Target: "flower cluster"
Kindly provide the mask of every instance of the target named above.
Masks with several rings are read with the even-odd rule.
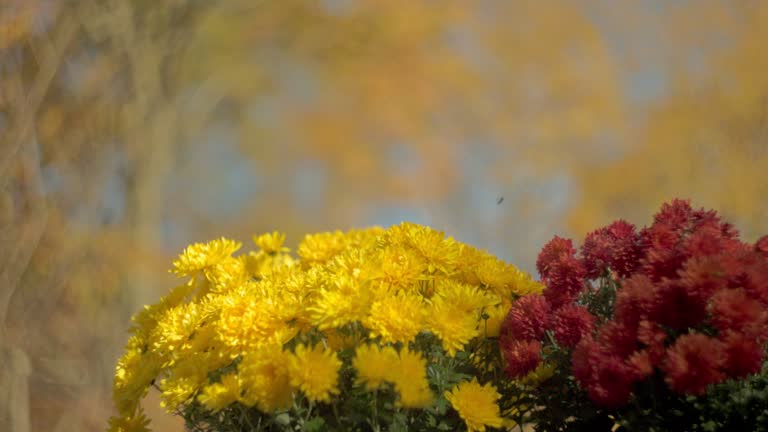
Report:
[[[184,417],[188,425],[202,425],[211,429],[222,422],[255,430],[292,430],[326,425],[339,431],[367,421],[375,430],[382,424],[406,423],[424,428],[454,429],[446,410],[452,407],[470,430],[500,427],[504,420],[497,401],[504,390],[491,380],[502,367],[497,344],[501,323],[514,299],[541,292],[543,286],[518,269],[482,251],[456,241],[428,227],[407,223],[392,227],[308,235],[297,248],[298,259],[290,256],[282,235],[275,233],[254,237],[258,250],[235,256],[242,244],[226,239],[189,246],[173,264],[172,272],[186,280],[160,300],[136,315],[124,356],[118,362],[114,384],[114,399],[119,415],[110,422],[112,431],[145,431],[147,426],[139,404],[152,385],[159,389],[163,407]]]
[[[768,336],[768,256],[765,236],[754,244],[742,242],[734,226],[722,221],[715,211],[695,210],[687,201],[675,200],[663,205],[650,226],[638,230],[631,224],[620,220],[588,234],[580,250],[576,250],[571,240],[556,237],[543,247],[537,261],[537,267],[546,286],[544,293],[523,296],[512,305],[502,329],[502,343],[509,376],[518,377],[536,368],[541,359],[556,351],[565,352],[574,378],[596,406],[612,410],[624,406],[637,394],[640,384],[654,382],[676,395],[702,396],[712,385],[758,373],[763,364]]]

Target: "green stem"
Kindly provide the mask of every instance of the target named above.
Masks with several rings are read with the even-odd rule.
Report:
[[[380,427],[378,417],[378,388],[374,390],[373,405],[373,428],[374,432],[380,432]]]

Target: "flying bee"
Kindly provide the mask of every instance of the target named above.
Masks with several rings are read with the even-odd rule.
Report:
[[[499,205],[504,201],[504,197],[502,196],[498,198],[497,199],[496,204]]]

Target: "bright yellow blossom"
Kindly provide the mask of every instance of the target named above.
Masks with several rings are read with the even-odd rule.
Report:
[[[310,348],[303,345],[298,345],[295,352],[289,359],[289,374],[291,384],[302,391],[308,399],[314,401],[329,402],[332,394],[337,394],[338,373],[341,366],[341,362],[334,351],[326,350],[320,345]]]
[[[378,278],[384,285],[396,288],[409,288],[413,287],[421,276],[426,270],[426,263],[423,257],[422,257],[413,250],[389,246],[384,249],[375,259],[379,262],[380,267]]]
[[[235,373],[231,373],[222,376],[220,382],[214,383],[206,386],[198,397],[198,401],[210,410],[215,412],[225,408],[232,403],[236,402],[240,399],[241,389],[240,381],[238,377]]]
[[[208,373],[224,366],[226,363],[216,355],[209,353],[196,353],[179,360],[174,366],[168,369],[168,377],[160,380],[159,385],[161,392],[161,404],[169,413],[173,413],[179,405],[189,402],[195,393],[208,383]]]
[[[462,315],[469,315],[478,314],[479,310],[483,308],[495,305],[501,302],[501,298],[492,292],[488,292],[477,287],[472,286],[453,280],[443,280],[436,284],[435,294],[442,298],[445,303],[461,307],[462,311]]]
[[[223,238],[206,243],[197,243],[187,247],[183,253],[173,263],[174,268],[173,272],[180,276],[194,275],[198,272],[208,267],[215,265],[231,255],[241,247],[242,243]]]
[[[501,326],[511,306],[511,301],[505,299],[502,303],[491,307],[489,307],[484,310],[488,318],[480,322],[480,333],[486,337],[492,338],[499,337]]]
[[[135,411],[140,399],[146,395],[151,383],[161,368],[161,359],[153,353],[143,353],[140,347],[126,349],[125,353],[119,360],[116,367],[113,390],[113,399],[119,413],[123,415],[128,415]]]
[[[441,339],[443,347],[450,356],[455,356],[457,351],[462,350],[469,341],[480,334],[478,327],[479,319],[477,313],[467,314],[465,307],[462,304],[450,302],[439,296],[435,296],[427,309],[426,316],[427,323],[426,328]]]
[[[434,274],[449,275],[455,273],[460,249],[458,243],[450,237],[446,239],[443,232],[435,230],[429,227],[419,225],[408,222],[404,222],[398,226],[391,227],[388,233],[388,240],[395,245],[401,244],[406,245],[416,250],[425,260],[428,274]]]
[[[429,387],[426,374],[426,361],[420,353],[404,348],[399,352],[399,360],[392,372],[391,378],[399,395],[398,404],[403,407],[408,408],[424,408],[432,404],[434,397]]]
[[[220,305],[219,318],[215,323],[218,335],[223,343],[230,347],[232,358],[258,345],[269,343],[284,343],[294,337],[298,330],[287,323],[284,314],[285,310],[279,298],[259,297],[246,291],[238,291],[217,299]]]
[[[253,237],[254,243],[264,252],[268,254],[275,254],[288,251],[288,248],[283,247],[283,244],[286,238],[286,234],[275,231],[276,232],[268,233]]]
[[[338,275],[331,280],[329,286],[317,292],[314,304],[308,307],[312,321],[321,330],[333,327],[341,327],[349,323],[363,320],[368,316],[372,299],[372,294],[369,285],[362,285],[350,276],[344,275]]]
[[[150,430],[148,427],[150,421],[145,415],[140,406],[135,414],[109,418],[109,426],[106,432],[149,432]]]
[[[357,348],[355,357],[352,364],[357,372],[357,383],[364,383],[369,391],[378,388],[386,381],[392,381],[393,375],[393,365],[396,365],[399,361],[398,353],[390,346],[386,346],[382,348],[374,344],[363,344]]]
[[[472,381],[465,381],[456,386],[450,391],[445,391],[445,396],[452,406],[459,414],[466,424],[469,432],[479,431],[484,432],[487,426],[498,428],[502,426],[503,421],[500,415],[500,409],[496,401],[501,397],[494,386],[488,384],[481,386],[475,377]]]
[[[238,370],[241,380],[241,386],[244,391],[241,401],[248,406],[256,406],[263,412],[271,412],[289,407],[291,403],[293,390],[291,386],[288,368],[290,353],[284,352],[281,346],[276,344],[272,344],[260,347],[246,354],[238,366]]]
[[[298,246],[297,252],[305,265],[320,264],[324,263],[332,258],[343,250],[346,246],[345,235],[339,231],[315,234],[305,236],[304,240]]]
[[[365,318],[364,323],[374,337],[380,336],[383,343],[395,342],[407,343],[413,340],[423,327],[424,319],[424,302],[419,294],[400,293],[384,296],[373,303],[370,310],[370,314]]]

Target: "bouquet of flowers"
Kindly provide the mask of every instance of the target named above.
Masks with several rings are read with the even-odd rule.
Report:
[[[515,298],[539,294],[544,287],[521,271],[487,253],[461,243],[427,227],[406,223],[394,227],[308,235],[299,245],[295,259],[283,245],[284,236],[273,232],[253,238],[259,250],[233,256],[242,244],[225,239],[189,246],[173,264],[173,272],[186,280],[156,304],[146,307],[133,318],[132,335],[115,371],[114,400],[119,414],[110,420],[110,432],[148,431],[148,422],[139,403],[152,386],[159,391],[164,408],[182,417],[191,431],[460,430],[480,431],[511,427],[520,414],[521,381],[529,388],[541,379],[534,364],[520,381],[508,380],[498,341],[501,324]]]
[[[522,403],[530,408],[526,418],[537,426],[537,430],[768,430],[768,373],[764,364],[768,337],[768,236],[751,245],[739,240],[739,232],[712,211],[694,210],[687,201],[675,200],[663,206],[650,226],[639,230],[622,219],[587,235],[578,254],[571,240],[556,237],[543,247],[536,264],[546,287],[543,292],[525,295],[514,302],[502,326],[500,342],[510,377],[522,377],[544,364],[553,371],[550,379],[525,393]]]

